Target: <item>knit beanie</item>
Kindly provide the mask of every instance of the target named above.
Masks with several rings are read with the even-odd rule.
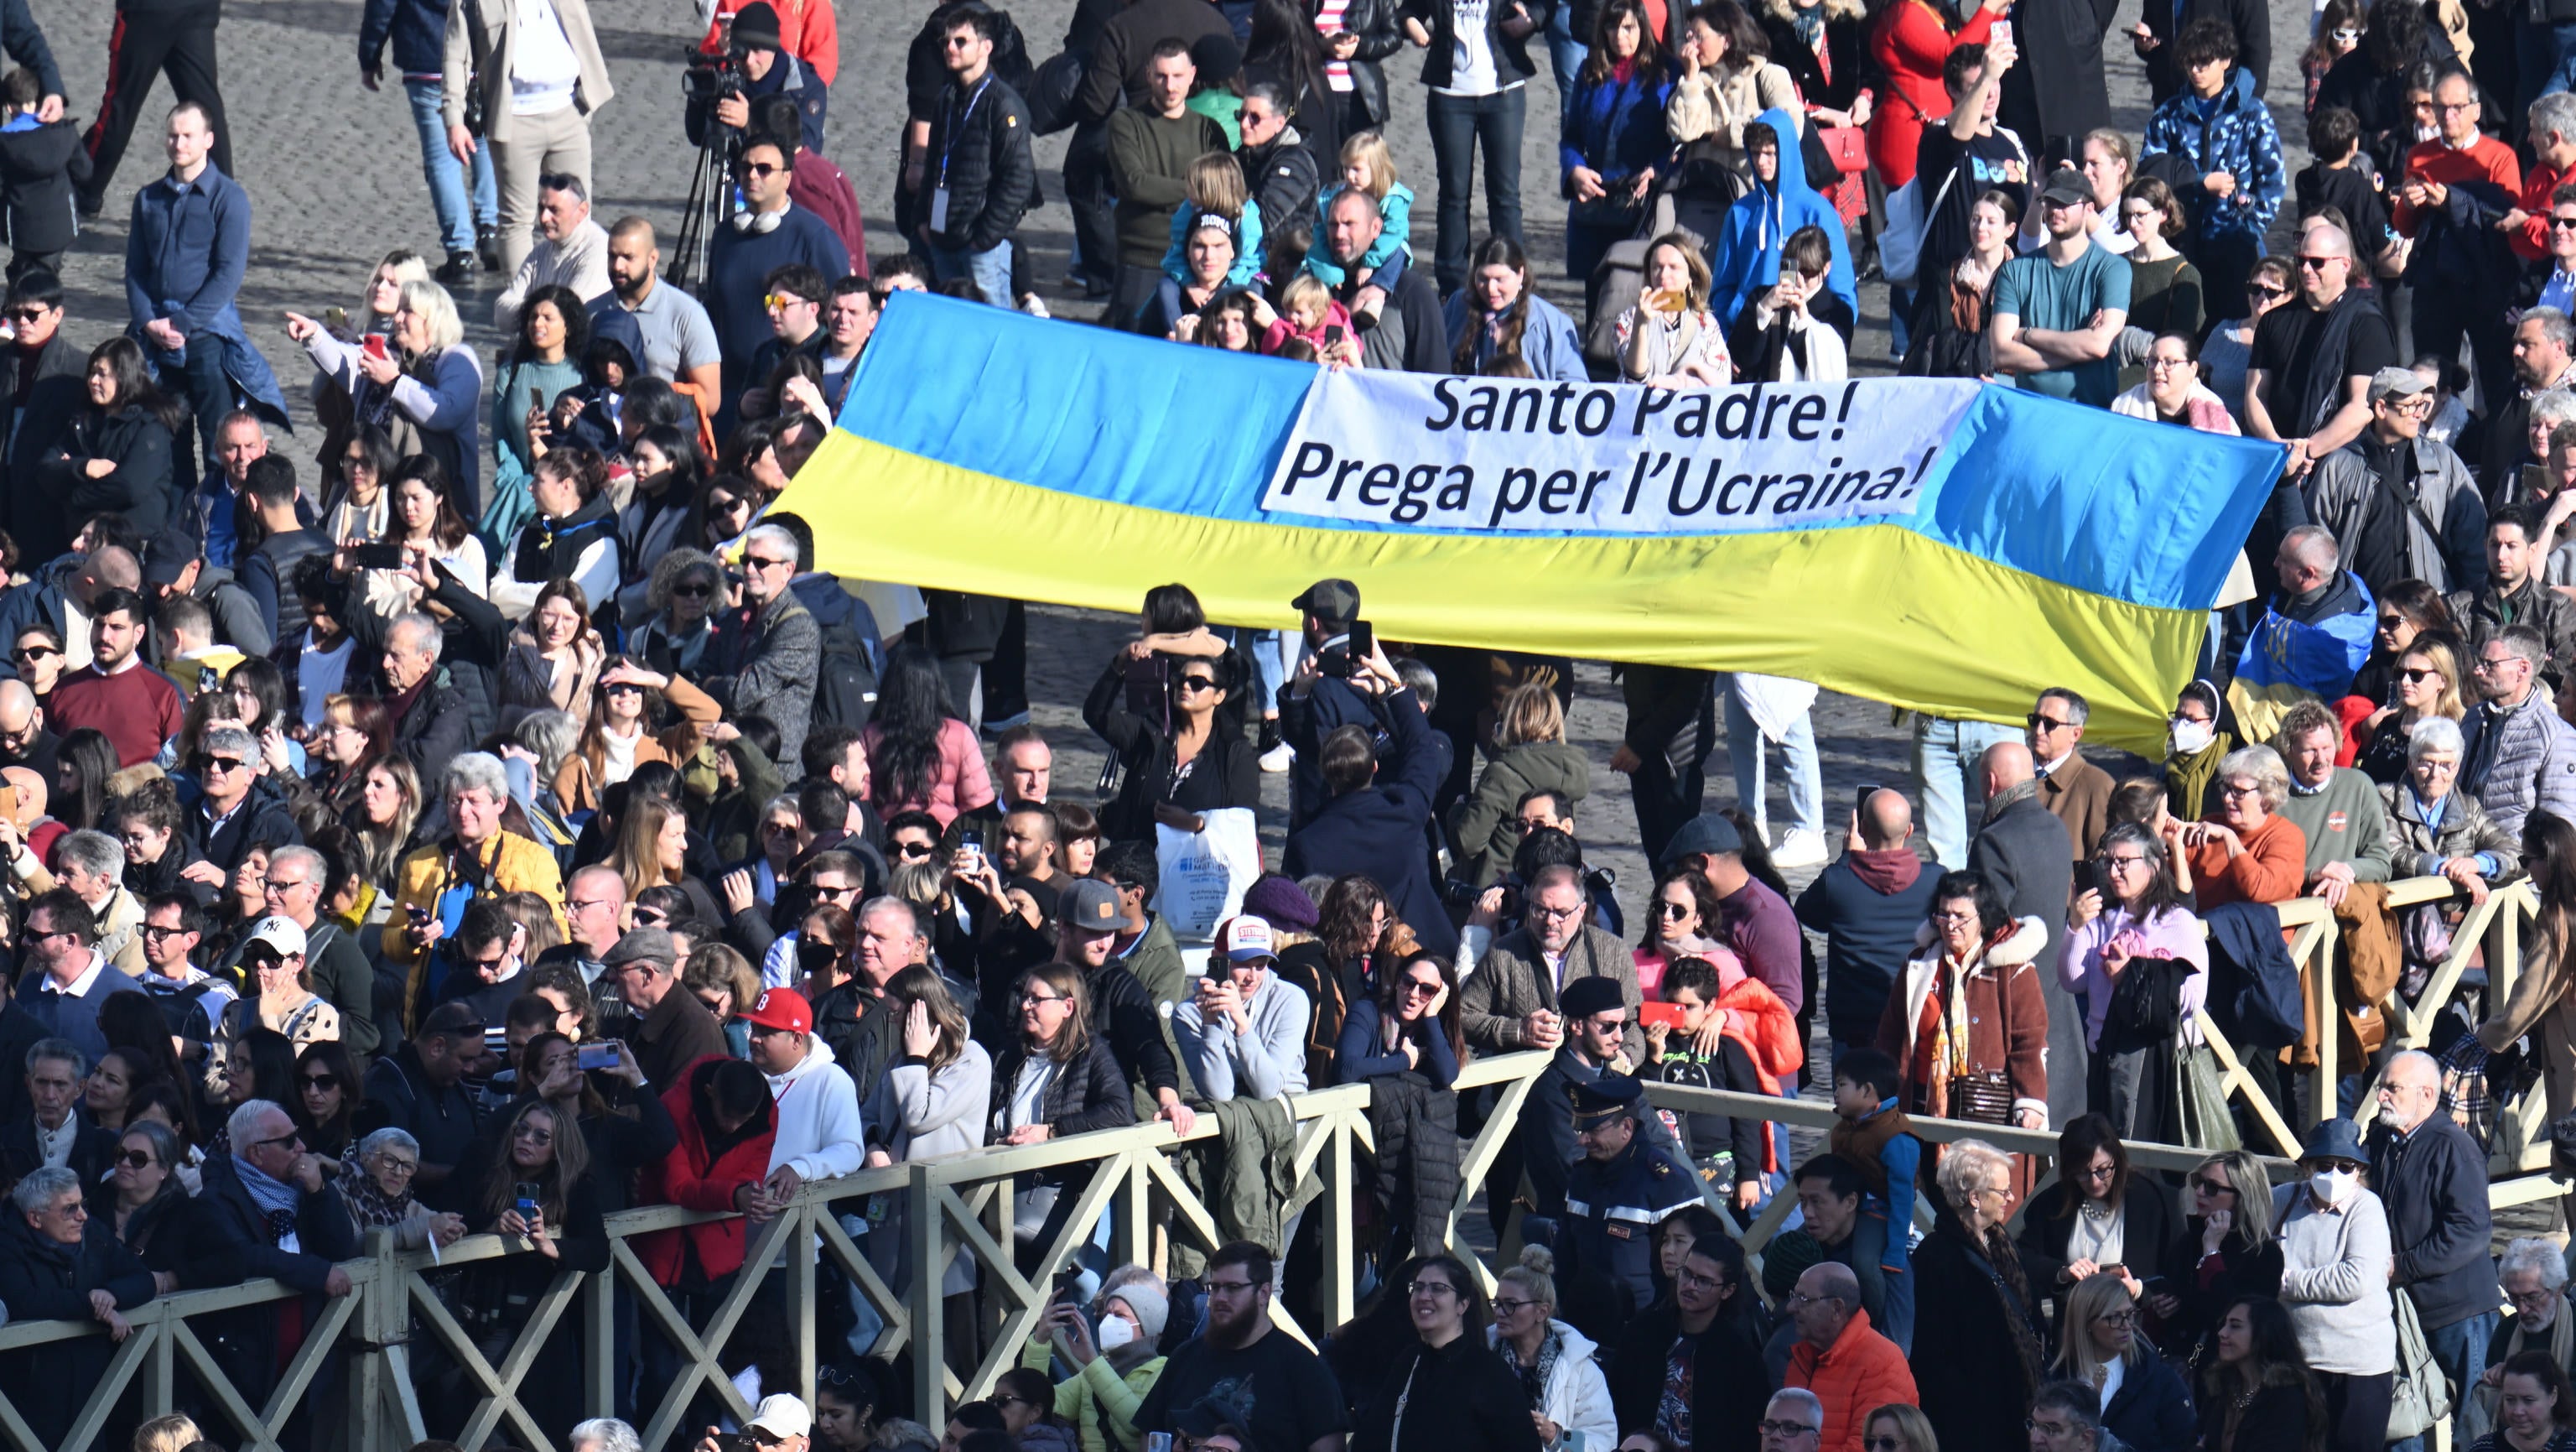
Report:
[[[1293,879],[1277,874],[1264,874],[1246,891],[1243,900],[1243,911],[1261,917],[1275,925],[1301,932],[1312,932],[1319,922],[1319,913],[1313,901]]]
[[[1108,1293],[1107,1299],[1124,1302],[1136,1316],[1140,1329],[1139,1342],[1149,1345],[1159,1342],[1166,1326],[1168,1315],[1168,1296],[1160,1285],[1151,1281],[1139,1281],[1119,1286]]]

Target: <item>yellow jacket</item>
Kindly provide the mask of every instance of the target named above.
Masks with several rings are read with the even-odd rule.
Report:
[[[502,829],[486,842],[484,860],[473,861],[452,837],[420,848],[405,856],[397,866],[395,909],[385,921],[380,940],[385,959],[409,966],[404,1008],[406,1030],[415,1031],[425,1007],[425,957],[411,945],[406,933],[414,906],[435,914],[440,896],[452,887],[471,884],[481,893],[496,895],[522,891],[535,893],[547,901],[560,929],[564,924],[564,890],[556,858],[542,846],[523,836]]]

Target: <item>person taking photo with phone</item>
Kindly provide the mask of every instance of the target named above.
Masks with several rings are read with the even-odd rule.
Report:
[[[545,1099],[523,1098],[500,1128],[464,1199],[469,1224],[476,1233],[499,1234],[515,1250],[538,1253],[507,1256],[470,1270],[460,1294],[462,1320],[487,1358],[507,1355],[560,1270],[595,1276],[609,1269],[610,1245],[603,1224],[599,1182],[575,1118]],[[521,1399],[540,1426],[569,1426],[580,1418],[582,1388],[579,1328],[559,1324],[538,1352],[522,1385]]]

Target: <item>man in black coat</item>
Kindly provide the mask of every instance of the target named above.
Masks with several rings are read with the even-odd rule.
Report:
[[[344,1202],[323,1174],[320,1158],[306,1149],[288,1112],[266,1100],[251,1100],[235,1109],[228,1122],[232,1150],[205,1161],[196,1215],[190,1223],[190,1261],[223,1260],[235,1265],[244,1279],[272,1278],[306,1294],[304,1325],[311,1326],[320,1309],[312,1297],[349,1295],[354,1283],[336,1262],[357,1258],[363,1247]],[[268,1302],[207,1318],[213,1353],[234,1387],[255,1407],[264,1405],[274,1383],[280,1327],[278,1302]]]
[[[2432,1358],[2457,1387],[2476,1386],[2484,1370],[2486,1351],[2498,1324],[2500,1293],[2491,1242],[2487,1155],[2449,1114],[2440,1112],[2442,1066],[2428,1054],[2412,1050],[2392,1056],[2380,1080],[2378,1114],[2368,1134],[2369,1184],[2383,1205],[2395,1254],[2393,1284],[2413,1301]],[[2422,1447],[2421,1438],[2398,1446]]]
[[[282,793],[258,776],[262,756],[257,740],[237,724],[217,723],[202,732],[195,764],[203,794],[184,824],[190,847],[229,878],[252,850],[302,843],[301,833]],[[340,1005],[346,1011],[364,1011],[366,1004]]]
[[[1375,731],[1380,723],[1371,699],[1357,689],[1340,663],[1348,660],[1348,640],[1362,605],[1358,586],[1349,580],[1329,579],[1316,582],[1288,603],[1301,611],[1303,637],[1318,665],[1279,690],[1276,702],[1282,739],[1296,754],[1290,770],[1290,826],[1293,831],[1316,814],[1327,799],[1319,764],[1323,739],[1341,725],[1362,725]]]
[[[949,18],[943,54],[951,76],[934,110],[923,175],[927,205],[921,208],[922,240],[938,280],[970,277],[994,306],[1013,305],[1011,240],[1037,192],[1029,108],[1019,93],[994,73],[991,61],[1000,32],[1000,17],[985,9],[962,9]]]
[[[2037,917],[2048,927],[2048,945],[2040,962],[2054,964],[2062,944],[2073,875],[2072,845],[2063,823],[2038,800],[2034,763],[2026,745],[2015,740],[1990,747],[1982,758],[1987,807],[1969,856],[1968,870],[1984,875],[1995,887],[2013,918]],[[2059,1127],[2086,1111],[2085,1009],[2050,972],[2041,975],[2049,1019],[2048,1063],[2050,1125]]]
[[[107,1217],[89,1218],[83,1204],[82,1184],[70,1170],[41,1169],[19,1181],[0,1232],[0,1297],[13,1321],[62,1320],[103,1323],[118,1342],[131,1330],[120,1313],[151,1300],[157,1288],[153,1273],[117,1240]],[[109,1339],[83,1335],[0,1356],[0,1383],[43,1447],[60,1446],[109,1364],[114,1348]]]
[[[2104,40],[2118,9],[2117,0],[2033,0],[2015,6],[2015,35],[2021,58],[2004,76],[1998,121],[2018,135],[2035,157],[2078,162],[2082,136],[2112,123],[2104,61]]]
[[[0,398],[16,399],[26,389],[25,406],[0,413],[0,460],[5,460],[7,476],[18,486],[0,492],[0,521],[18,541],[22,558],[31,569],[68,549],[71,527],[58,500],[30,486],[47,451],[63,437],[85,401],[86,356],[62,330],[65,314],[62,284],[51,271],[34,268],[11,284],[0,307],[15,332],[9,346],[0,350]]]
[[[1713,1236],[1699,1238],[1686,1256],[1670,1296],[1640,1311],[1615,1341],[1616,1353],[1607,1353],[1605,1378],[1619,1427],[1655,1426],[1669,1359],[1677,1341],[1688,1339],[1695,1348],[1690,1407],[1694,1426],[1712,1430],[1694,1437],[1694,1452],[1753,1452],[1765,1442],[1756,1429],[1773,1388],[1752,1326],[1756,1291],[1748,1282],[1742,1251],[1731,1241]]]
[[[1410,690],[1405,689],[1381,651],[1353,664],[1352,686],[1382,700],[1393,741],[1387,760],[1378,762],[1369,727],[1344,724],[1325,737],[1317,754],[1322,785],[1329,796],[1318,811],[1287,838],[1281,870],[1287,876],[1364,874],[1385,888],[1390,908],[1435,952],[1448,956],[1456,950],[1456,932],[1443,908],[1423,845],[1440,763],[1430,745],[1431,732]]]
[[[481,1130],[478,1102],[463,1082],[467,1066],[482,1054],[484,1025],[465,1004],[442,1003],[431,1010],[419,1034],[368,1066],[364,1082],[365,1111],[374,1127],[401,1128],[419,1143],[419,1165],[415,1175],[415,1195],[433,1210],[460,1210],[460,1168]]]
[[[40,1039],[12,1062],[24,1065],[25,1108],[0,1123],[0,1175],[13,1182],[49,1165],[73,1170],[84,1187],[96,1185],[107,1176],[119,1135],[98,1125],[79,1099],[87,1065],[78,1048],[62,1038]],[[23,1023],[31,1016],[13,1009],[8,1016]]]

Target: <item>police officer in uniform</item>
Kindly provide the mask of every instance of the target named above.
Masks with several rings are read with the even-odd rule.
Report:
[[[1568,979],[1560,993],[1557,1006],[1566,1036],[1547,1069],[1533,1082],[1523,1106],[1517,1137],[1532,1208],[1522,1237],[1553,1243],[1555,1223],[1564,1216],[1569,1168],[1585,1158],[1573,1112],[1573,1090],[1606,1074],[1633,1075],[1637,1068],[1625,1056],[1624,1037],[1632,1016],[1619,981],[1602,975]],[[1674,1131],[1650,1107],[1640,1112],[1640,1126],[1648,1143],[1669,1151],[1675,1159],[1688,1162]]]
[[[1651,1115],[1641,1082],[1624,1074],[1606,1073],[1572,1089],[1572,1111],[1577,1141],[1585,1157],[1574,1162],[1568,1174],[1564,1220],[1558,1240],[1559,1274],[1575,1281],[1606,1283],[1621,1322],[1655,1298],[1653,1228],[1674,1209],[1701,1199],[1701,1182],[1684,1164],[1641,1134],[1640,1121]]]

